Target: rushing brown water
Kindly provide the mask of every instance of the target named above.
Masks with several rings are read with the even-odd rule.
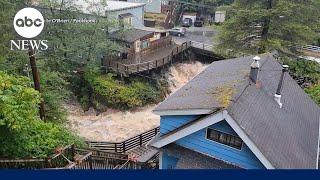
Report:
[[[68,118],[72,129],[78,134],[88,140],[97,141],[120,142],[126,139],[134,136],[156,127],[159,126],[160,117],[152,113],[152,111],[156,105],[151,105],[131,111],[122,112],[118,110],[110,109],[103,113],[96,115],[95,109],[91,109],[85,113],[77,102],[72,102],[65,106],[69,112]],[[204,69],[207,66],[199,62],[194,62],[190,63],[182,63],[176,64],[169,69],[168,74],[171,93],[173,93],[185,84]]]

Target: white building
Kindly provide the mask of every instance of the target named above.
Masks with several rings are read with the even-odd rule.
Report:
[[[105,5],[101,4],[100,1],[96,0],[91,0],[93,1],[88,2],[84,0],[78,0],[74,1],[74,3],[83,13],[88,14],[96,14],[100,16],[106,16],[108,19],[113,20],[117,22],[122,22],[131,25],[136,28],[144,27],[144,9],[146,4],[144,3],[138,3],[119,1],[113,1],[107,0]]]
[[[106,9],[107,17],[113,19],[121,21],[127,24],[129,24],[136,28],[144,27],[144,8],[146,4],[142,3],[135,3],[119,1],[107,1],[107,7]]]

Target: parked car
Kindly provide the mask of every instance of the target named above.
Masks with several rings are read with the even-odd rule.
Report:
[[[204,18],[202,17],[198,17],[195,19],[194,26],[197,27],[202,27],[204,23]]]
[[[171,35],[180,37],[185,35],[186,31],[186,29],[184,28],[174,28],[170,30],[169,31],[170,36]]]
[[[190,18],[185,18],[184,20],[183,18],[182,25],[184,27],[191,27],[192,25],[192,19]]]
[[[194,23],[194,27],[202,27],[203,25],[203,21],[199,19],[200,20],[196,20]]]

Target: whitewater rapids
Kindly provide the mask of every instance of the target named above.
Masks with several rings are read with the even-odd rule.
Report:
[[[98,115],[93,108],[86,112],[83,111],[79,104],[75,101],[66,104],[66,108],[69,113],[68,117],[70,128],[80,136],[86,139],[86,140],[95,141],[120,142],[124,140],[159,126],[160,121],[160,117],[152,113],[152,111],[156,105],[151,105],[131,111],[127,111],[125,112],[113,109],[109,109],[105,112]],[[201,63],[197,61],[189,63],[179,63],[172,66],[166,74],[168,78],[170,87],[169,88],[172,94],[173,93],[202,71],[207,65]]]

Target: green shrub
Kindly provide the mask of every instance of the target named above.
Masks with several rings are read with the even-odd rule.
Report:
[[[316,84],[313,86],[305,89],[306,93],[308,93],[311,98],[320,106],[320,83],[319,83],[317,84]]]
[[[46,121],[62,123],[67,121],[67,114],[66,110],[62,106],[66,99],[69,97],[70,93],[67,89],[68,83],[62,78],[60,73],[56,72],[42,71],[41,76],[41,86],[42,92],[41,94],[45,104],[45,109]]]
[[[289,71],[296,75],[296,76],[303,77],[309,77],[313,83],[318,83],[316,82],[320,81],[320,64],[316,62],[303,59],[292,60],[288,58],[283,58],[283,63],[289,65]]]
[[[63,127],[52,123],[46,123],[39,119],[39,109],[38,105],[41,100],[40,95],[37,91],[29,87],[30,83],[29,79],[22,77],[14,77],[0,71],[0,140],[1,144],[0,153],[0,157],[15,158],[35,157],[42,158],[52,154],[57,147],[61,147],[70,144],[75,143],[82,146],[84,142]]]
[[[129,79],[129,82],[125,83],[116,79],[114,75],[110,73],[106,75],[92,75],[88,76],[88,80],[92,86],[94,93],[98,96],[104,97],[103,98],[102,102],[110,106],[124,109],[142,106],[151,103],[156,102],[159,95],[157,88],[151,83],[141,79],[135,78]],[[99,97],[95,99],[100,99]]]

